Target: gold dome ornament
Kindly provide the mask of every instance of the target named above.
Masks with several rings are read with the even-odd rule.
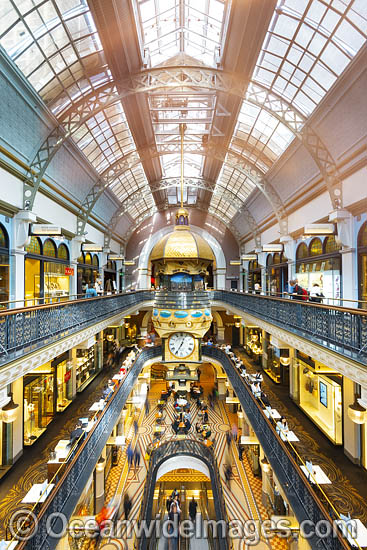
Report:
[[[214,256],[212,250],[205,240],[200,235],[195,235],[187,229],[187,226],[181,226],[175,226],[175,230],[164,237],[156,244],[152,251],[150,258],[152,261],[161,260],[165,261],[183,258],[200,260],[214,261]]]

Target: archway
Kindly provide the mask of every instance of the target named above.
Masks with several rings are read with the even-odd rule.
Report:
[[[149,237],[142,250],[139,256],[138,273],[138,282],[137,287],[140,289],[150,288],[150,256],[153,249],[160,239],[172,231],[172,226],[163,228],[153,235]],[[221,246],[217,240],[205,230],[196,226],[191,225],[190,228],[193,233],[197,233],[205,239],[211,248],[215,257],[216,265],[216,288],[225,288],[225,281],[226,261],[224,253]]]

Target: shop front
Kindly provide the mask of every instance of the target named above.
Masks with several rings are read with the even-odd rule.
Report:
[[[53,419],[55,415],[56,394],[55,393],[55,373],[50,361],[24,376],[23,396],[24,434],[24,446],[31,446],[45,431],[48,425]]]
[[[99,270],[99,260],[97,254],[86,253],[82,253],[77,262],[77,293],[81,295],[85,293],[87,285],[94,286],[96,282],[100,277]]]
[[[321,291],[325,297],[323,303],[334,305],[338,305],[338,301],[341,297],[341,263],[340,246],[336,243],[334,235],[330,235],[322,240],[318,237],[312,239],[308,246],[304,242],[299,245],[296,252],[296,277],[300,286],[311,292],[314,284],[319,285]]]
[[[27,305],[36,305],[39,303],[51,303],[56,300],[67,299],[70,293],[70,278],[73,274],[73,269],[69,265],[69,251],[67,246],[62,243],[58,245],[51,239],[47,239],[43,242],[37,237],[31,237],[30,243],[25,249],[27,253],[25,257],[25,299]]]
[[[116,262],[113,260],[108,260],[108,261],[105,268],[104,269],[104,289],[107,293],[110,292],[116,292],[117,288],[117,282],[116,284],[117,277],[117,273]]]
[[[297,352],[297,357],[299,380],[299,406],[328,438],[336,445],[343,445],[343,377],[335,371],[298,351]]]
[[[55,370],[57,394],[56,403],[56,412],[62,412],[71,404],[73,397],[72,362],[69,358],[69,353],[67,352],[54,360],[51,363]]]
[[[248,271],[248,288],[249,292],[253,292],[255,289],[255,284],[259,284],[261,288],[261,268],[257,261],[258,260],[252,260],[249,262]]]
[[[367,308],[367,221],[361,228],[358,235],[358,254],[359,286],[359,297],[360,302],[359,306],[362,308]]]
[[[287,289],[288,281],[288,264],[286,259],[283,253],[277,253],[272,254],[268,254],[266,262],[267,265],[266,270],[266,283],[267,287],[266,289],[267,293],[273,295],[277,296],[281,296]]]
[[[248,356],[256,363],[260,365],[261,363],[261,358],[263,350],[263,345],[262,330],[258,327],[249,325],[245,325],[245,339],[244,348]]]
[[[264,338],[263,345],[265,353],[263,355],[263,368],[267,375],[276,383],[288,386],[289,384],[289,368],[291,360],[290,358],[289,349],[282,344],[279,340],[267,333],[265,333]]]
[[[9,240],[8,235],[4,227],[0,223],[0,307],[8,307],[3,303],[9,300],[9,280],[10,265],[9,244]]]
[[[76,388],[79,393],[84,390],[100,372],[102,368],[101,354],[102,350],[102,342],[99,334],[79,344],[76,349]]]

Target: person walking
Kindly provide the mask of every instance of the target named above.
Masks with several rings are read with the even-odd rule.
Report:
[[[135,419],[133,424],[134,428],[134,432],[135,436],[137,435],[138,431],[138,423],[136,419]]]
[[[238,431],[237,425],[234,422],[232,425],[232,434],[233,440],[236,442],[237,441]]]
[[[150,411],[149,401],[147,397],[145,403],[145,415],[148,416]]]
[[[132,506],[132,504],[131,499],[130,499],[128,494],[126,493],[125,492],[124,501],[124,508],[125,520],[127,520],[131,510]]]
[[[139,450],[137,449],[135,449],[134,454],[134,467],[135,469],[140,466],[141,455]]]
[[[127,454],[127,458],[129,467],[131,467],[133,463],[134,453],[130,442],[129,444],[126,453]]]
[[[192,522],[194,522],[196,518],[197,508],[197,503],[194,498],[193,496],[192,499],[189,504],[189,515]]]

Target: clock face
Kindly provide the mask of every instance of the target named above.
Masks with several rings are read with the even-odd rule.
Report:
[[[169,349],[174,356],[180,358],[184,358],[189,356],[193,352],[195,344],[195,340],[190,334],[183,332],[179,332],[172,335],[169,340]]]

